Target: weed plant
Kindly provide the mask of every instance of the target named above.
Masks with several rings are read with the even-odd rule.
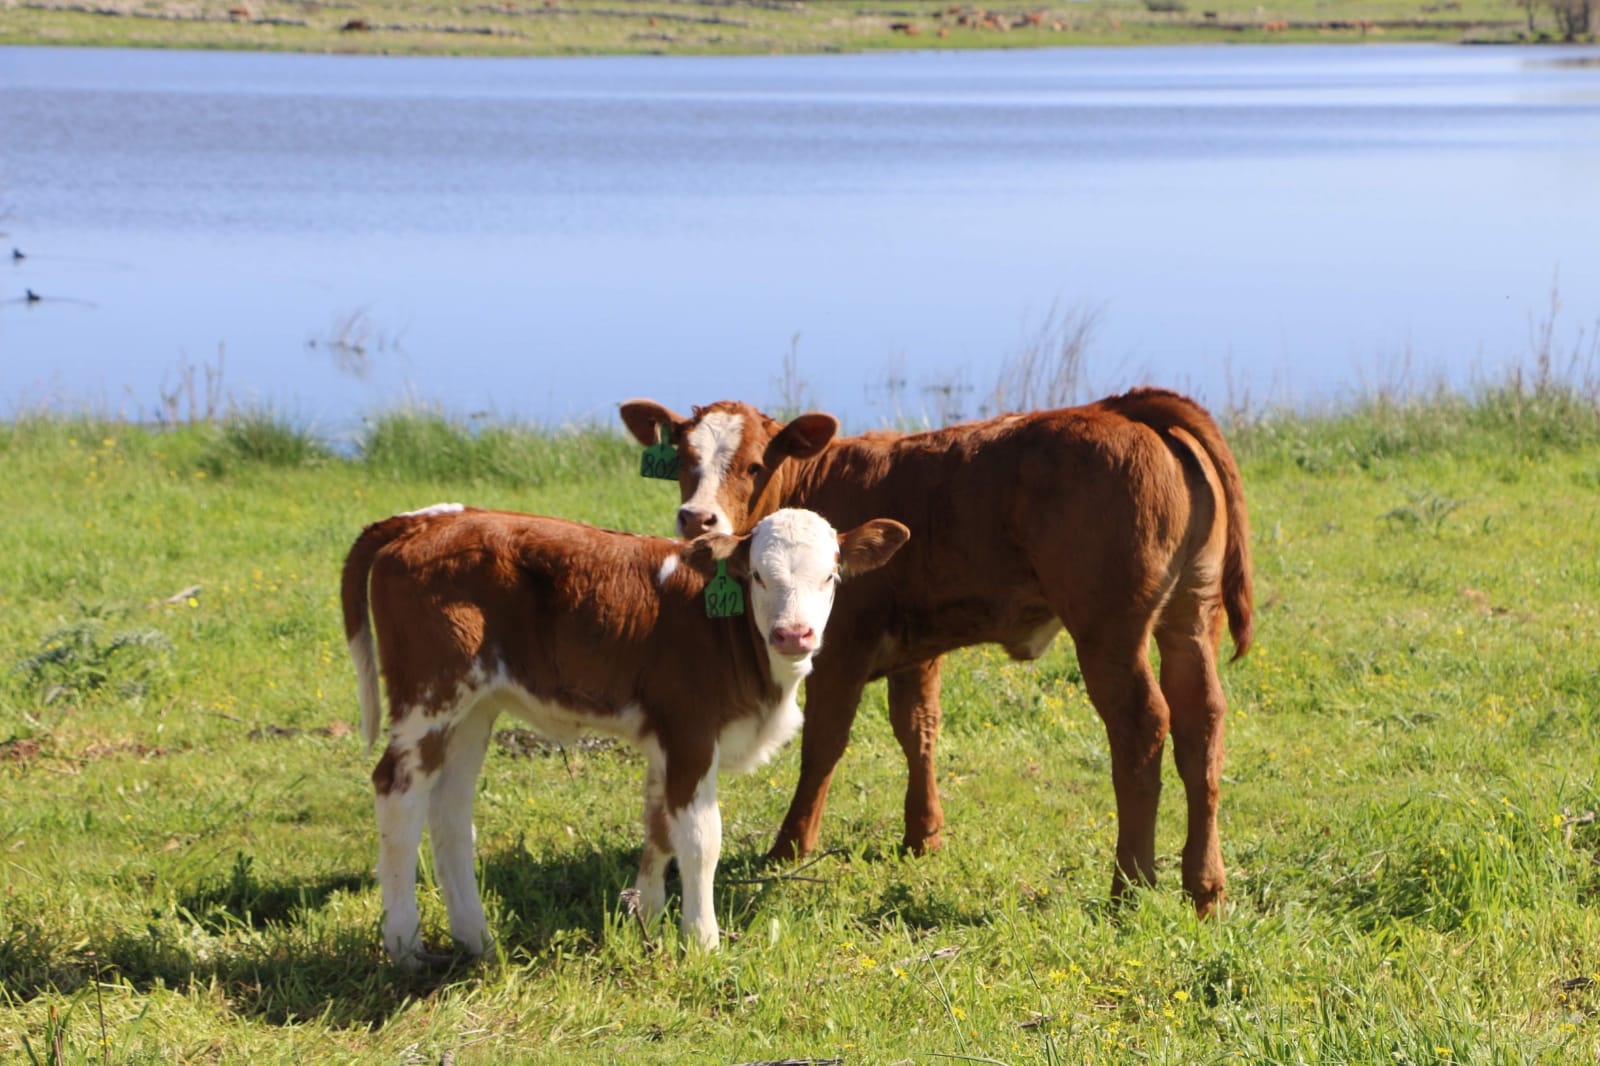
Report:
[[[336,601],[342,555],[365,522],[445,499],[576,517],[612,527],[667,533],[676,498],[672,485],[637,479],[636,450],[608,432],[465,426],[431,416],[380,417],[348,457],[279,424],[156,431],[79,419],[32,419],[0,428],[0,611],[0,1060],[42,1063],[525,1063],[530,1062],[1157,1063],[1562,1064],[1593,1061],[1600,1046],[1600,828],[1595,774],[1600,725],[1600,422],[1583,396],[1514,388],[1315,415],[1262,414],[1232,426],[1254,520],[1258,645],[1223,675],[1231,710],[1221,816],[1231,900],[1222,919],[1198,923],[1176,886],[1182,791],[1170,770],[1160,826],[1161,884],[1115,914],[1105,906],[1115,834],[1107,748],[1065,639],[1031,667],[979,647],[949,657],[939,775],[949,823],[944,851],[920,860],[896,855],[904,772],[878,684],[870,688],[831,793],[822,855],[803,869],[759,863],[796,779],[797,744],[757,774],[723,780],[725,836],[717,899],[729,940],[718,954],[684,953],[670,924],[644,932],[618,904],[638,856],[642,762],[620,746],[552,753],[509,737],[492,747],[477,796],[479,870],[501,956],[427,980],[397,974],[381,953],[371,789]],[[444,944],[443,907],[424,866],[424,936]]]

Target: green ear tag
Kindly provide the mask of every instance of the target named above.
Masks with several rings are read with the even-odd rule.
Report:
[[[660,439],[658,443],[645,449],[642,457],[640,473],[642,477],[669,480],[677,480],[679,476],[679,459],[677,451],[667,440],[668,430],[664,424],[659,427]]]
[[[707,616],[711,618],[730,617],[745,614],[743,588],[738,582],[728,577],[726,571],[726,562],[718,560],[716,575],[705,589],[705,600]]]

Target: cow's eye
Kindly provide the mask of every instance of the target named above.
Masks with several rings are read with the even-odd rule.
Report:
[[[750,464],[747,470],[747,476],[753,479],[760,476],[764,469],[761,463],[757,462]]]
[[[752,577],[756,584],[763,588],[766,588],[766,583],[760,573],[752,571]]]

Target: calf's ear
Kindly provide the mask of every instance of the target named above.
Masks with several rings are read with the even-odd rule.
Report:
[[[629,432],[641,443],[648,447],[659,443],[658,426],[665,424],[672,428],[684,420],[676,413],[652,400],[635,398],[620,405],[620,414]]]
[[[682,557],[689,566],[708,578],[715,576],[717,562],[726,562],[728,575],[741,580],[749,575],[750,535],[736,536],[719,533],[706,533],[694,539],[682,550]]]
[[[832,441],[839,431],[839,421],[833,416],[825,413],[813,412],[798,416],[783,427],[768,443],[764,451],[763,461],[769,468],[783,458],[805,459],[817,455]]]
[[[841,574],[847,578],[878,568],[888,561],[910,537],[910,529],[895,520],[881,518],[869,521],[839,536]]]

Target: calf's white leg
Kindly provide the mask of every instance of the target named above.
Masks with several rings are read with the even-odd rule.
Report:
[[[391,960],[404,969],[416,969],[420,962],[420,917],[416,895],[416,866],[420,842],[434,777],[418,771],[415,756],[391,745],[377,774],[376,810],[380,841],[377,874],[385,910],[383,940]],[[391,772],[382,774],[386,765]]]
[[[428,828],[438,885],[447,911],[452,938],[462,949],[476,956],[487,952],[492,944],[475,876],[474,859],[475,830],[472,815],[476,785],[484,760],[495,714],[481,709],[462,716],[450,731],[428,808]]]
[[[696,786],[688,805],[668,814],[669,839],[677,857],[682,884],[684,939],[708,949],[717,948],[719,934],[713,898],[713,878],[720,854],[721,822],[716,793],[717,760],[714,755],[710,765]]]

